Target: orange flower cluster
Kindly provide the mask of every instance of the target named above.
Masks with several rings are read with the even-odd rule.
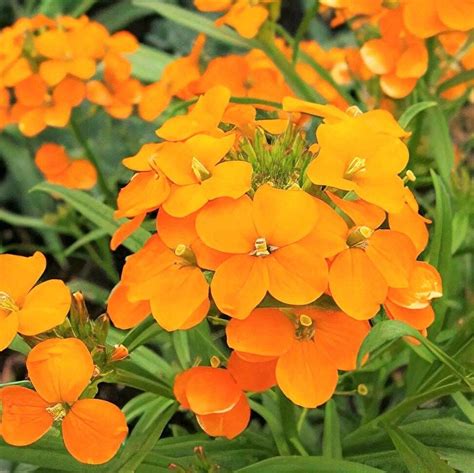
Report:
[[[383,92],[391,98],[402,98],[410,94],[416,85],[418,79],[424,75],[428,66],[428,54],[424,39],[440,34],[440,41],[443,35],[453,35],[449,42],[456,43],[454,50],[458,51],[465,42],[469,31],[474,28],[473,4],[471,0],[444,1],[440,0],[391,0],[387,1],[377,0],[358,1],[348,0],[321,0],[323,8],[336,8],[336,17],[333,22],[334,26],[349,20],[353,29],[359,29],[368,22],[379,27],[380,38],[366,40],[361,49],[362,57],[366,66],[375,74],[380,76],[380,85]],[[468,51],[463,51],[461,57],[452,56],[449,62],[459,64],[464,54],[472,55],[473,47]],[[450,66],[446,75],[441,80],[449,78]],[[445,98],[456,98],[450,94],[445,94]],[[466,85],[460,88],[465,89]]]
[[[48,182],[61,185],[68,188],[85,189],[90,189],[96,184],[97,178],[97,172],[94,166],[86,159],[71,159],[68,155],[64,147],[54,143],[45,143],[37,150],[35,158],[35,163]]]
[[[80,104],[86,98],[105,107],[112,116],[123,118],[130,114],[133,106],[140,98],[141,85],[130,77],[131,65],[124,55],[134,51],[138,45],[136,39],[126,31],[110,35],[104,26],[83,16],[77,19],[65,16],[52,19],[42,15],[31,18],[22,18],[12,25],[0,31],[0,127],[10,124],[18,124],[20,131],[27,136],[36,135],[49,126],[64,127],[68,124],[72,109]],[[96,73],[98,63],[104,63],[104,83],[96,81],[88,82]]]
[[[388,317],[405,321],[423,332],[434,321],[431,300],[442,295],[440,276],[433,267],[416,259],[427,245],[427,220],[418,213],[418,204],[406,184],[415,178],[411,171],[400,177],[408,162],[408,151],[403,139],[409,136],[387,111],[379,110],[363,113],[353,107],[344,112],[335,106],[314,104],[285,96],[280,118],[256,120],[254,115],[235,118],[228,88],[219,85],[209,89],[186,114],[170,118],[155,132],[163,141],[144,145],[137,154],[122,161],[135,175],[118,195],[116,216],[131,218],[113,237],[114,248],[140,226],[147,214],[157,211],[156,232],[141,250],[127,258],[120,283],[110,297],[108,312],[117,328],[130,328],[151,314],[165,330],[189,329],[203,320],[212,306],[230,319],[226,329],[228,346],[234,351],[225,368],[197,366],[177,376],[174,394],[183,407],[194,412],[202,428],[211,435],[233,437],[246,427],[249,407],[241,392],[263,390],[277,384],[288,398],[300,406],[315,407],[327,401],[335,390],[339,370],[353,370],[360,345],[370,329],[368,322],[383,306]],[[317,145],[308,146],[298,125],[301,114],[316,115],[325,119],[317,129]],[[331,310],[322,310],[329,295],[335,301]]]
[[[20,446],[30,445],[45,435],[53,425],[60,425],[64,444],[69,453],[80,462],[90,464],[104,464],[113,457],[126,437],[128,432],[125,416],[118,407],[104,400],[83,398],[81,396],[89,384],[94,373],[94,364],[91,355],[83,342],[75,338],[56,339],[52,338],[38,344],[30,351],[26,362],[29,378],[35,390],[17,386],[4,387],[0,391],[1,413],[1,434],[5,442],[11,445]]]

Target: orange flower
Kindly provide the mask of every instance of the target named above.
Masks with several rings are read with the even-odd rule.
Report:
[[[293,403],[309,408],[313,408],[326,402],[332,395],[336,387],[338,376],[338,369],[349,370],[355,368],[357,354],[363,340],[369,331],[369,323],[355,320],[341,312],[310,309],[256,309],[244,320],[232,319],[226,329],[228,345],[236,351],[238,355],[244,358],[250,356],[258,360],[276,360],[276,382],[283,392]]]
[[[125,416],[116,406],[106,401],[95,399],[78,399],[89,384],[94,370],[92,357],[82,341],[72,338],[66,339],[50,339],[39,344],[32,349],[27,358],[28,375],[36,391],[16,386],[3,388],[0,392],[2,408],[2,436],[6,443],[17,446],[29,445],[40,439],[56,422],[60,422],[65,447],[74,458],[83,463],[94,464],[106,463],[115,455],[128,432]]]
[[[0,87],[0,130],[4,128],[8,124],[10,120],[10,95],[7,89]]]
[[[62,281],[54,279],[35,285],[46,268],[46,259],[42,253],[36,252],[32,257],[25,257],[7,254],[0,255],[0,350],[7,348],[17,333],[28,336],[36,335],[49,330],[63,323],[71,305],[71,297],[68,289]]]
[[[268,10],[262,4],[270,3],[275,0],[194,0],[194,4],[199,10],[209,12],[228,10],[226,14],[217,20],[217,24],[226,24],[235,28],[240,35],[246,38],[252,38],[256,36],[261,26],[268,17]]]
[[[440,0],[405,0],[403,4],[403,18],[407,29],[414,35],[422,38],[426,38],[448,30],[467,31],[474,28],[474,24],[473,5],[472,0],[452,0],[448,1]]]
[[[85,159],[71,159],[66,152],[65,147],[52,143],[44,143],[38,150],[35,157],[35,163],[48,181],[68,188],[77,189],[90,189],[95,186],[97,179],[97,173],[95,168],[90,162]]]
[[[261,392],[271,388],[277,384],[275,372],[276,369],[277,359],[258,361],[247,361],[244,357],[233,350],[227,364],[227,368],[239,385],[244,391]]]
[[[128,288],[123,283],[119,283],[114,289],[110,295],[107,307],[107,313],[110,317],[113,323],[117,328],[125,330],[134,327],[144,320],[151,312],[150,303],[144,299],[144,301],[130,302],[128,296]]]
[[[399,138],[407,135],[388,112],[380,110],[364,113],[357,112],[351,116],[334,107],[308,103],[287,97],[284,101],[284,109],[288,111],[299,111],[325,117],[325,123],[319,126],[317,130],[318,154],[308,167],[308,176],[314,184],[329,186],[348,191],[353,191],[364,200],[377,205],[390,212],[400,211],[404,201],[404,188],[403,181],[398,175],[405,167],[408,161],[408,149]]]
[[[209,296],[209,286],[201,270],[197,265],[196,256],[191,247],[191,241],[184,239],[173,249],[168,248],[158,236],[154,235],[150,238],[142,249],[129,257],[123,269],[122,282],[127,289],[126,297],[129,302],[136,303],[143,301],[149,301],[152,315],[163,328],[170,331],[189,328],[201,322],[206,315],[210,307]],[[123,326],[130,321],[119,322]],[[112,321],[116,317],[111,313]],[[130,317],[138,317],[132,313]]]
[[[317,254],[311,244],[305,244],[304,239],[315,227],[318,219],[317,208],[312,197],[300,190],[283,190],[264,185],[256,191],[253,201],[246,195],[234,200],[227,198],[218,199],[208,204],[198,215],[196,222],[197,233],[205,244],[216,250],[233,254],[225,262],[218,266],[211,284],[213,298],[220,311],[235,318],[244,318],[258,305],[268,292],[279,301],[290,304],[307,304],[315,300],[325,291],[327,284],[327,266],[323,257]]]
[[[189,409],[196,414],[197,421],[201,427],[209,436],[222,436],[231,439],[240,434],[247,426],[250,419],[250,408],[246,397],[242,390],[229,371],[221,368],[198,366],[187,370],[181,373],[176,377],[174,385],[174,393],[178,401],[184,409]]]
[[[227,88],[220,86],[215,86],[202,95],[189,113],[173,117],[167,120],[161,127],[156,130],[156,134],[161,138],[168,141],[183,141],[197,134],[204,133],[218,136],[223,133],[218,127],[230,99],[230,92]]]
[[[402,98],[408,95],[415,87],[418,79],[424,75],[428,66],[428,53],[424,42],[408,34],[403,27],[402,13],[399,9],[385,13],[380,22],[381,38],[369,40],[361,47],[361,55],[366,65],[373,73],[381,76],[380,85],[385,94],[393,98]]]
[[[199,34],[196,39],[192,50],[188,56],[181,57],[167,65],[164,69],[159,81],[144,87],[139,106],[139,114],[141,118],[148,121],[152,121],[156,118],[163,112],[170,102],[172,97],[177,96],[183,99],[188,99],[191,95],[188,90],[195,81],[199,79],[200,75],[199,62],[200,55],[205,43],[205,35]]]
[[[390,288],[384,306],[386,313],[391,319],[400,320],[412,326],[418,330],[424,330],[431,325],[434,320],[435,315],[431,305],[431,299],[442,297],[442,283],[441,278],[437,270],[432,266],[424,262],[417,261],[410,275],[408,288]]]

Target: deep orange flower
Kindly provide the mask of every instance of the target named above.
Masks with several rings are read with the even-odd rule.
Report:
[[[247,426],[250,419],[250,408],[246,397],[241,388],[227,369],[198,366],[187,370],[181,373],[176,377],[174,385],[174,393],[178,401],[184,409],[189,409],[196,414],[197,421],[201,427],[209,436],[222,436],[231,439],[240,434]]]
[[[379,22],[381,38],[369,40],[361,47],[361,55],[367,67],[375,74],[380,75],[380,85],[385,94],[393,98],[402,98],[408,95],[414,88],[418,79],[424,75],[428,66],[428,53],[424,42],[406,32],[403,27],[402,14],[400,10],[393,10],[385,14]]]
[[[210,307],[209,296],[209,286],[201,270],[195,260],[196,256],[190,246],[189,240],[183,239],[178,247],[171,249],[165,245],[157,234],[150,238],[142,249],[133,255],[128,257],[122,273],[122,283],[127,289],[126,297],[130,303],[137,303],[143,301],[149,301],[152,315],[163,328],[170,331],[178,329],[190,328],[200,322],[206,315]],[[112,321],[116,317],[111,313]],[[137,317],[131,313],[130,317]]]
[[[442,283],[441,278],[437,270],[432,266],[424,262],[417,261],[410,275],[408,288],[390,288],[384,306],[386,313],[391,319],[400,320],[412,326],[418,330],[424,330],[431,325],[435,317],[431,304],[432,299],[442,297]]]
[[[71,159],[66,152],[65,147],[52,143],[44,143],[38,150],[35,157],[35,163],[48,181],[68,188],[77,189],[90,189],[95,186],[97,179],[97,173],[95,168],[87,159]]]
[[[295,403],[304,407],[313,408],[326,402],[332,395],[336,387],[338,376],[337,369],[349,370],[355,368],[357,354],[363,340],[369,331],[369,323],[362,321],[357,321],[341,312],[310,309],[256,309],[244,320],[232,319],[226,329],[228,345],[243,357],[255,355],[263,360],[276,360],[276,376],[277,384],[287,397]]]
[[[78,399],[90,382],[94,369],[92,357],[82,341],[72,338],[66,339],[49,339],[39,344],[32,349],[27,358],[28,375],[36,391],[16,386],[3,388],[0,392],[2,408],[2,436],[6,443],[17,446],[29,445],[40,439],[52,427],[54,422],[60,422],[65,447],[74,458],[83,463],[94,464],[106,463],[115,455],[128,432],[125,416],[116,406],[106,401],[95,399]]]
[[[440,0],[405,0],[403,3],[403,16],[406,27],[413,35],[423,38],[426,38],[448,30],[467,31],[474,28],[474,18],[473,11],[474,5],[472,0],[452,0],[448,1]]]
[[[276,369],[277,359],[273,359],[260,361],[247,361],[242,354],[240,356],[237,352],[233,351],[230,356],[227,365],[227,369],[244,391],[261,392],[271,388],[277,384],[275,372]]]
[[[32,257],[25,257],[8,254],[0,254],[0,350],[7,348],[17,333],[28,336],[36,335],[49,330],[61,324],[67,316],[71,302],[71,297],[68,289],[62,281],[54,279],[35,285],[46,268],[46,259],[42,253],[36,252]]]
[[[227,198],[218,199],[208,204],[198,215],[196,222],[197,233],[205,244],[219,251],[233,255],[217,268],[211,284],[212,295],[216,304],[223,313],[238,318],[245,318],[260,302],[268,292],[274,297],[282,302],[290,304],[307,304],[315,300],[325,291],[327,284],[327,266],[325,261],[310,244],[305,244],[304,239],[315,228],[318,218],[316,205],[312,197],[300,190],[283,190],[264,185],[256,191],[253,201],[246,195],[234,200]]]

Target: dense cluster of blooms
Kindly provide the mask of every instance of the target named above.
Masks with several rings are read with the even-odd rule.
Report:
[[[86,99],[119,120],[135,112],[145,121],[154,121],[176,100],[179,108],[155,130],[159,141],[145,144],[122,163],[134,176],[119,190],[114,217],[122,223],[110,240],[113,251],[143,225],[157,229],[140,249],[126,258],[120,280],[107,301],[107,315],[91,321],[80,293],[71,295],[64,282],[54,279],[38,283],[47,265],[43,253],[29,257],[0,254],[0,351],[9,347],[18,335],[32,348],[27,357],[28,382],[0,389],[1,435],[9,445],[26,446],[43,437],[53,426],[60,428],[65,447],[79,462],[102,464],[114,457],[128,433],[126,418],[117,406],[95,398],[98,386],[128,354],[126,347],[107,345],[108,316],[118,329],[132,329],[151,315],[162,329],[170,332],[194,328],[207,318],[225,327],[226,350],[177,373],[170,394],[182,408],[191,412],[207,435],[234,438],[246,428],[252,415],[247,393],[261,393],[276,386],[292,402],[307,409],[322,405],[334,395],[341,371],[356,370],[359,350],[376,317],[403,321],[424,335],[434,320],[432,301],[444,294],[440,273],[420,257],[428,245],[430,220],[422,215],[411,186],[416,177],[409,168],[409,134],[388,110],[396,110],[396,100],[409,96],[427,73],[431,59],[443,65],[428,86],[435,89],[459,71],[474,67],[474,49],[468,31],[474,27],[472,0],[439,1],[417,0],[320,0],[320,11],[336,25],[349,24],[361,46],[324,49],[314,41],[300,41],[296,55],[294,45],[265,28],[280,15],[278,0],[194,0],[200,12],[222,12],[215,24],[232,26],[241,36],[263,41],[325,105],[301,99],[284,70],[265,48],[208,59],[203,53],[206,37],[198,35],[189,54],[169,63],[156,83],[143,84],[133,76],[128,55],[138,48],[137,40],[127,32],[111,33],[88,17],[23,18],[0,32],[0,129],[14,123],[25,136],[35,136],[49,126],[64,127],[70,122],[72,110]],[[88,190],[97,183],[97,162],[75,157],[58,143],[42,143],[34,159],[45,179],[60,186]],[[449,100],[465,96],[473,81],[466,80],[441,89],[440,96]],[[365,113],[352,103],[358,100],[368,106]],[[431,51],[425,39],[437,36]]]
[[[83,16],[79,19],[64,16],[53,19],[41,15],[30,18],[22,18],[12,25],[0,31],[0,93],[1,101],[0,128],[12,123],[17,123],[21,132],[27,136],[36,135],[48,126],[65,127],[69,122],[72,109],[80,105],[85,98],[104,107],[113,117],[124,118],[130,115],[133,107],[140,99],[141,84],[131,77],[131,65],[125,55],[136,50],[138,43],[131,33],[123,31],[110,35],[104,26]],[[91,80],[96,73],[98,65],[103,65],[103,81]]]
[[[165,330],[189,329],[204,319],[212,307],[222,315],[231,317],[226,329],[228,346],[235,350],[228,368],[195,367],[179,377],[174,391],[182,406],[195,412],[202,427],[210,434],[233,436],[245,427],[241,413],[249,409],[241,397],[248,379],[255,379],[265,366],[269,387],[276,383],[293,402],[304,407],[316,407],[330,398],[336,387],[338,370],[353,370],[359,347],[370,329],[367,321],[379,313],[382,304],[389,318],[404,320],[422,332],[434,321],[430,301],[442,294],[440,275],[431,265],[416,260],[428,243],[427,220],[419,214],[415,199],[406,184],[415,177],[411,171],[400,177],[408,162],[408,149],[403,141],[408,135],[387,111],[379,110],[363,113],[352,106],[345,112],[333,106],[308,103],[292,97],[284,98],[280,118],[256,120],[233,120],[229,89],[217,85],[203,94],[187,114],[169,119],[156,131],[162,142],[145,144],[136,155],[125,159],[123,164],[136,173],[119,194],[117,216],[130,218],[112,239],[113,248],[130,235],[143,221],[148,213],[157,211],[156,232],[139,252],[127,258],[120,283],[111,296],[108,311],[116,326],[126,329],[135,325],[151,313]],[[302,114],[316,115],[325,119],[317,129],[317,146],[306,143],[303,130],[298,126]],[[192,387],[201,382],[201,372],[214,379],[212,392]],[[222,404],[214,403],[216,385],[223,382]],[[327,295],[335,301],[333,310],[322,310]]]

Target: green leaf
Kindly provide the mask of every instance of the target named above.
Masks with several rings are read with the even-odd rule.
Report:
[[[154,0],[134,0],[133,4],[137,6],[153,10],[166,18],[170,19],[176,23],[198,32],[203,33],[209,37],[235,47],[250,49],[254,48],[258,43],[254,40],[250,40],[243,38],[227,26],[223,26],[217,27],[211,19],[205,17],[204,15],[193,12],[186,9],[160,1]]]
[[[466,82],[468,82],[474,79],[474,69],[463,71],[447,80],[443,82],[438,86],[437,93],[440,94],[446,90],[450,88]]]
[[[342,453],[339,416],[337,410],[336,402],[332,399],[327,402],[325,408],[324,425],[322,449],[323,455],[325,458],[342,459]]]
[[[143,81],[150,82],[157,81],[161,76],[164,69],[174,58],[170,55],[166,53],[145,45],[140,45],[139,49],[129,57],[132,67],[132,75]]]
[[[463,413],[468,420],[474,425],[474,407],[468,399],[461,392],[457,392],[451,396],[459,408]]]
[[[151,14],[150,10],[133,5],[131,0],[124,0],[115,2],[109,6],[101,8],[97,14],[93,15],[92,19],[102,24],[111,32],[115,32],[124,28],[132,22]]]
[[[389,342],[408,336],[416,339],[422,343],[437,359],[443,363],[470,388],[472,388],[472,382],[466,374],[464,368],[458,364],[455,360],[421,334],[414,328],[403,322],[395,320],[386,320],[376,324],[364,340],[358,353],[357,362],[359,367],[365,355]]]
[[[116,220],[113,215],[113,209],[86,193],[81,191],[68,189],[63,187],[45,182],[37,185],[31,190],[45,192],[62,199],[69,204],[98,227],[103,230],[109,235],[113,234],[125,220],[123,219]],[[151,235],[144,229],[140,228],[123,243],[128,249],[134,252],[139,250]]]
[[[470,219],[470,210],[468,206],[459,210],[455,213],[452,222],[452,236],[451,253],[455,254],[458,249],[461,248],[467,237],[469,232],[470,226],[469,217]]]
[[[310,472],[325,473],[384,473],[383,470],[352,462],[340,460],[333,460],[317,456],[311,457],[283,456],[261,461],[253,465],[236,470],[236,473],[306,473]]]
[[[395,426],[384,425],[384,427],[410,473],[455,473],[455,471],[442,460],[438,456],[435,452],[427,447],[412,436]]]
[[[405,129],[416,116],[421,112],[437,105],[437,102],[433,101],[423,101],[412,105],[405,110],[398,120],[401,127]]]
[[[162,399],[159,406],[147,415],[142,416],[132,433],[119,457],[112,463],[106,473],[134,473],[143,462],[148,454],[153,448],[162,435],[164,429],[171,418],[177,411],[178,405],[175,401],[167,399]],[[143,423],[147,423],[148,428],[144,429],[142,427]]]
[[[64,251],[64,256],[67,257],[74,253],[78,249],[87,244],[103,237],[108,234],[106,231],[100,228],[97,228],[87,233],[77,240],[67,248]]]
[[[438,269],[442,277],[443,281],[444,296],[449,298],[451,285],[451,273],[452,259],[451,255],[452,247],[452,227],[453,221],[451,199],[445,184],[435,172],[431,169],[431,175],[435,191],[436,201],[434,224],[434,231],[432,234],[427,261]],[[434,324],[437,332],[441,327],[443,322],[439,317]]]
[[[126,346],[131,353],[134,350],[138,347],[144,344],[149,340],[161,332],[162,330],[159,326],[156,321],[153,317],[148,317],[138,325],[128,332],[124,339],[123,338],[122,344]]]

